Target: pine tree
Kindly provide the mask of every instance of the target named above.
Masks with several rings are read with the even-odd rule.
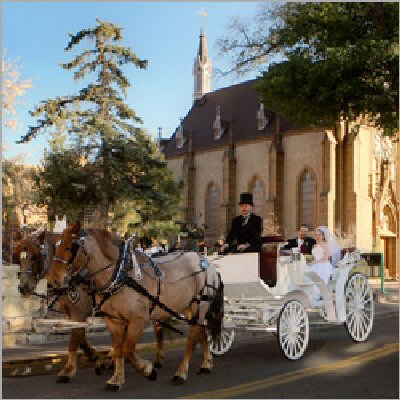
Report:
[[[108,215],[113,203],[121,200],[146,199],[150,203],[162,207],[162,203],[169,195],[177,196],[176,187],[168,193],[160,193],[160,182],[156,182],[153,176],[165,176],[165,180],[171,184],[172,177],[166,172],[166,164],[152,140],[144,131],[137,126],[142,121],[125,102],[126,92],[130,85],[121,67],[129,64],[144,70],[147,66],[147,61],[139,58],[130,48],[121,46],[122,29],[114,24],[97,19],[97,25],[92,29],[84,29],[72,35],[65,50],[69,52],[85,40],[92,44],[74,57],[72,61],[61,65],[64,69],[74,71],[74,79],[90,82],[75,95],[62,96],[42,102],[31,114],[39,119],[36,126],[31,126],[20,142],[29,141],[40,133],[67,134],[70,145],[70,150],[55,148],[46,158],[48,173],[41,176],[46,182],[47,197],[55,197],[68,194],[56,192],[68,183],[73,194],[71,184],[75,183],[75,190],[79,191],[79,185],[87,191],[77,196],[76,201],[90,198],[91,202],[100,204],[101,226],[108,227]],[[56,180],[60,185],[54,184],[56,175],[63,172],[57,169],[57,161],[63,156],[67,157],[62,164],[66,169],[63,177]],[[79,157],[73,157],[73,150],[78,151]],[[85,166],[81,165],[83,159]]]

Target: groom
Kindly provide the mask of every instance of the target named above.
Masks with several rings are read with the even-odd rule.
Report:
[[[293,248],[299,248],[301,253],[304,254],[311,254],[312,250],[312,248],[316,243],[316,241],[312,238],[308,236],[307,237],[308,230],[308,226],[304,224],[302,224],[299,229],[297,237],[293,239],[289,239],[287,244],[285,245],[283,249],[285,250],[289,250]]]

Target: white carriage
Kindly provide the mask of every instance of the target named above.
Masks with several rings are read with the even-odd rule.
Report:
[[[233,254],[223,257],[213,256],[208,259],[215,263],[224,283],[225,309],[223,329],[220,342],[210,342],[210,349],[214,355],[222,355],[231,348],[237,330],[268,332],[274,333],[277,337],[280,348],[286,358],[296,360],[303,356],[308,346],[310,325],[323,323],[337,325],[343,324],[352,339],[356,342],[361,342],[367,339],[372,329],[374,317],[374,302],[373,291],[365,275],[352,271],[360,257],[359,251],[347,253],[334,269],[328,286],[309,268],[303,255],[299,255],[299,259],[295,261],[289,256],[280,256],[280,247],[278,245],[276,267],[276,286],[268,286],[260,277],[260,255],[256,253]],[[315,300],[315,286],[319,288],[323,300]]]

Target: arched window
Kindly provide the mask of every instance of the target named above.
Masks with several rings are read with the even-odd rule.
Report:
[[[305,170],[302,174],[300,178],[299,197],[299,224],[307,224],[310,230],[315,230],[315,224],[316,204],[315,199],[316,187],[316,183],[314,174],[309,170]]]
[[[217,235],[219,232],[219,220],[220,216],[219,209],[219,198],[218,191],[216,185],[213,183],[208,186],[206,197],[206,231],[208,235]]]
[[[259,177],[256,176],[252,179],[249,190],[253,195],[253,204],[254,202],[253,210],[254,214],[255,214],[263,218],[264,218],[264,207],[265,203],[264,194],[264,185],[262,181]]]

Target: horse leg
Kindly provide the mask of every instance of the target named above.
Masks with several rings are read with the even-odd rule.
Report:
[[[156,338],[156,356],[154,364],[155,369],[156,368],[161,368],[164,362],[165,358],[164,346],[163,337],[163,332],[164,334],[163,328],[158,322],[154,322],[154,330]]]
[[[121,389],[125,381],[124,370],[124,360],[123,347],[125,340],[125,331],[126,325],[116,323],[112,323],[110,320],[106,319],[107,324],[112,336],[113,349],[114,367],[114,372],[111,378],[107,382],[106,388],[115,391]]]
[[[206,327],[200,327],[200,331],[199,335],[203,356],[203,360],[199,371],[198,374],[206,374],[210,373],[213,367],[213,358],[209,348],[206,331]]]
[[[102,375],[109,363],[104,357],[97,353],[95,349],[89,343],[86,338],[85,331],[83,334],[83,339],[81,343],[80,342],[80,347],[83,351],[85,356],[87,357],[88,361],[93,362],[95,365],[95,371],[96,375]],[[111,363],[112,365],[112,360]]]
[[[191,356],[196,346],[199,335],[199,326],[195,325],[190,325],[185,354],[180,364],[180,365],[173,378],[173,382],[180,384],[183,384],[187,379],[187,375],[188,373]]]
[[[69,383],[72,377],[76,375],[77,367],[77,351],[80,344],[82,340],[82,335],[85,331],[84,328],[76,328],[71,330],[71,332],[68,350],[68,357],[67,364],[63,368],[58,374],[57,383]]]
[[[136,370],[146,377],[151,381],[157,380],[157,373],[150,361],[143,359],[136,353],[135,348],[138,339],[142,336],[144,329],[144,323],[143,319],[138,319],[128,325],[127,335],[126,340],[124,344],[124,350],[125,356],[129,358]]]

